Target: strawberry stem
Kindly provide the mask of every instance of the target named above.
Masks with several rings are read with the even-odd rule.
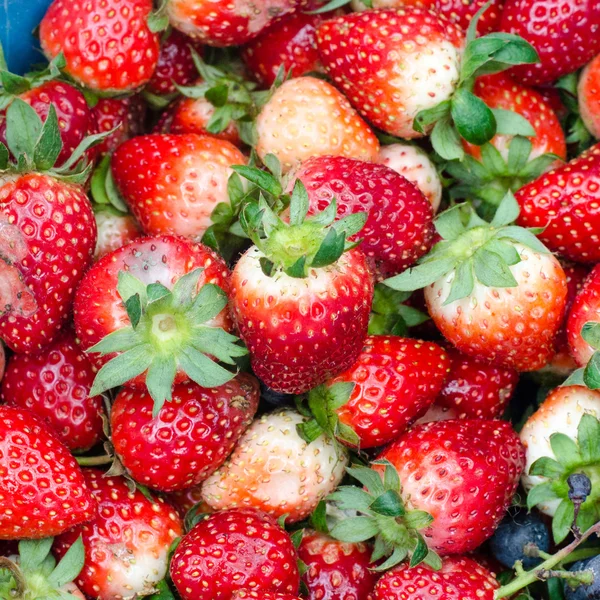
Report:
[[[83,457],[75,457],[77,462],[81,466],[87,467],[94,466],[98,466],[112,463],[113,457],[106,455],[101,456]]]
[[[11,560],[5,557],[0,557],[0,569],[6,569],[10,571],[14,579],[16,587],[14,590],[11,590],[11,596],[17,600],[23,598],[26,590],[26,584],[24,576],[18,566]]]

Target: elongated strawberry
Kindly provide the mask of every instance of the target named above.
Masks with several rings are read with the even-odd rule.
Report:
[[[172,399],[165,404],[157,416],[153,419],[153,399],[146,391],[122,388],[113,406],[111,416],[112,441],[121,462],[135,480],[154,489],[169,491],[186,489],[199,484],[222,464],[252,420],[258,406],[259,392],[258,382],[249,375],[241,373],[233,380],[217,388],[202,388],[192,383],[176,385],[172,393]]]
[[[152,0],[90,0],[84,3],[73,4],[67,0],[53,0],[40,24],[40,39],[43,50],[50,59],[62,52],[66,62],[66,72],[80,84],[99,92],[131,92],[149,82],[158,61],[159,49],[159,35],[150,30],[147,21],[152,9]]]
[[[337,218],[364,211],[369,213],[364,227],[356,237],[362,239],[361,248],[373,263],[378,274],[389,275],[400,273],[428,251],[433,238],[432,209],[426,198],[412,183],[385,166],[338,156],[313,157],[304,162],[290,176],[288,190],[292,189],[295,181],[300,180],[307,189],[309,200],[309,215],[325,209],[335,197],[337,204]]]
[[[156,134],[137,137],[126,142],[117,149],[112,160],[112,172],[117,186],[145,233],[153,235],[167,233],[181,235],[199,241],[205,231],[212,223],[210,218],[213,210],[221,202],[228,203],[227,182],[232,172],[231,166],[246,163],[244,155],[230,143],[210,137],[191,134],[178,136]]]
[[[106,477],[103,472],[93,469],[84,469],[86,483],[98,504],[97,516],[89,523],[75,528],[59,536],[55,541],[54,551],[60,558],[77,538],[82,537],[85,550],[85,562],[82,570],[76,580],[77,585],[88,596],[103,600],[147,595],[153,593],[156,584],[164,578],[168,567],[169,550],[173,542],[182,535],[182,524],[175,512],[161,499],[149,499],[139,490],[131,491],[124,477]]]
[[[2,384],[0,397],[8,404],[28,409],[42,419],[63,443],[72,451],[89,449],[103,438],[103,402],[100,396],[90,397],[89,392],[95,376],[95,370],[86,356],[78,346],[72,331],[68,329],[40,353],[32,355],[16,354],[10,358]]]
[[[580,114],[587,128],[595,138],[600,138],[600,54],[587,64],[580,76],[578,84],[578,101]]]
[[[0,506],[0,539],[20,539],[52,537],[94,517],[96,504],[89,491],[79,467],[65,446],[29,411],[14,407],[0,406]]]
[[[143,130],[146,113],[146,105],[140,94],[126,97],[112,98],[100,98],[93,109],[97,130],[101,132],[111,132],[109,136],[105,138],[99,146],[99,153],[105,154],[113,151],[126,140],[141,134]]]
[[[286,515],[286,522],[297,522],[308,516],[322,499],[336,488],[343,476],[348,457],[343,449],[335,447],[333,441],[324,434],[309,443],[298,433],[297,426],[308,420],[292,409],[284,409],[262,416],[254,422],[242,436],[228,460],[202,484],[202,496],[205,502],[215,510],[222,510],[237,507],[252,507],[268,513],[277,518]]]
[[[311,77],[300,77],[286,81],[280,86],[263,108],[256,121],[257,139],[256,151],[262,159],[269,154],[275,155],[281,163],[284,172],[313,156],[329,155],[346,157],[375,162],[379,148],[379,143],[370,128],[352,108],[344,96],[327,82]]]
[[[174,553],[170,569],[171,578],[183,600],[229,600],[237,590],[248,589],[258,592],[279,592],[291,595],[297,591],[300,581],[296,563],[297,555],[290,537],[271,517],[250,507],[219,512],[198,523],[183,539]]]

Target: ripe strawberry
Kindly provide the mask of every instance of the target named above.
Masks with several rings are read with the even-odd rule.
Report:
[[[124,466],[135,480],[154,489],[168,492],[185,489],[198,485],[217,469],[225,460],[246,428],[250,425],[258,407],[259,393],[258,381],[249,375],[240,373],[231,381],[217,388],[202,388],[193,383],[175,385],[172,394],[172,400],[166,403],[155,418],[153,418],[153,400],[146,391],[123,388],[117,397],[112,409],[111,418],[112,440],[116,452]]]
[[[402,496],[409,507],[429,513],[434,519],[423,534],[430,548],[441,555],[460,554],[473,550],[490,537],[510,504],[525,464],[525,452],[510,424],[502,421],[477,419],[473,420],[449,420],[416,426],[385,448],[378,458],[388,460],[399,472]],[[382,471],[382,467],[374,466]]]
[[[600,239],[597,233],[600,223],[597,205],[600,200],[600,145],[596,145],[572,161],[545,174],[520,189],[515,196],[521,207],[521,211],[517,223],[523,226],[545,228],[538,236],[550,249],[576,262],[593,263],[600,261]]]
[[[118,249],[137,238],[141,236],[141,231],[134,217],[129,214],[121,212],[111,207],[103,207],[102,209],[96,210],[94,214],[97,230],[97,241],[94,255],[94,259],[97,260],[110,253]]]
[[[10,358],[2,384],[0,397],[8,404],[29,410],[40,418],[71,451],[79,451],[89,449],[103,438],[103,402],[100,396],[90,397],[89,392],[95,376],[95,370],[76,343],[74,333],[68,328],[41,353],[32,355],[16,354]]]
[[[99,152],[103,154],[110,153],[125,141],[142,133],[143,131],[146,112],[146,105],[142,97],[137,95],[118,98],[100,98],[93,109],[98,132],[108,132],[118,128],[105,138],[99,146]]]
[[[579,112],[587,128],[595,138],[600,138],[600,53],[585,67],[580,76],[577,90],[578,96]]]
[[[486,4],[486,0],[436,0],[432,9],[442,15],[462,29],[466,31],[472,19],[479,10]],[[493,0],[490,5],[481,16],[477,24],[477,31],[478,35],[482,36],[498,30],[500,26],[505,0]]]
[[[262,159],[269,154],[275,155],[281,163],[284,172],[313,156],[329,155],[346,157],[375,162],[379,148],[379,142],[369,127],[352,108],[346,98],[332,86],[325,81],[311,77],[299,77],[287,81],[276,90],[271,98],[264,106],[256,121],[257,140],[256,151]]]
[[[404,138],[415,138],[423,135],[413,129],[413,121],[419,112],[433,107],[450,98],[456,88],[459,78],[459,64],[465,38],[459,28],[434,12],[419,8],[401,7],[394,9],[383,9],[346,15],[324,22],[317,30],[317,45],[321,61],[327,72],[362,116],[387,133]]]
[[[54,551],[60,558],[78,537],[82,536],[85,552],[85,561],[83,569],[76,580],[78,587],[88,596],[101,600],[109,600],[147,595],[153,593],[155,585],[163,579],[167,571],[170,545],[182,534],[182,523],[175,513],[162,499],[150,500],[139,490],[131,491],[126,480],[121,477],[108,477],[101,471],[93,469],[84,469],[85,480],[98,504],[98,511],[95,520],[64,533],[55,540]]]
[[[370,559],[372,549],[366,543],[353,543],[341,542],[321,533],[305,529],[298,551],[299,559],[308,567],[302,578],[308,590],[306,595],[307,600],[320,600],[326,598],[330,600],[367,600],[377,581],[379,574],[371,570],[372,566]]]
[[[30,412],[16,407],[0,406],[0,539],[18,539],[51,537],[91,519],[96,508],[95,502],[88,489],[78,465],[65,446]]]
[[[174,94],[177,90],[176,85],[183,86],[191,84],[197,77],[197,70],[193,61],[191,49],[201,55],[203,47],[195,40],[176,30],[172,30],[162,42],[156,68],[152,77],[145,87],[145,91],[160,96]]]
[[[416,185],[432,205],[434,213],[438,210],[442,195],[442,184],[435,166],[424,151],[417,146],[407,143],[396,143],[381,147],[378,158],[378,162],[392,169]]]
[[[354,365],[343,373],[311,391],[309,398],[309,405],[318,424],[344,444],[351,447],[370,448],[387,444],[393,440],[418,418],[424,414],[440,392],[450,368],[450,362],[445,351],[434,343],[393,336],[368,336],[362,351]]]
[[[574,3],[570,0],[556,0],[552,2],[545,0],[505,0],[501,26],[503,31],[521,36],[533,45],[539,54],[540,61],[534,64],[515,68],[513,73],[519,81],[529,85],[548,83],[576,70],[600,52],[600,5],[594,0],[582,0]]]
[[[301,2],[297,0],[262,0],[252,3],[248,2],[236,5],[230,3],[226,0],[211,1],[203,0],[169,0],[168,11],[170,22],[175,28],[207,45],[220,47],[244,44],[257,36],[269,26],[285,15],[294,12],[296,8]]]
[[[372,600],[404,600],[410,598],[416,600],[425,600],[425,598],[435,598],[439,600],[494,600],[494,590],[500,587],[493,574],[471,558],[458,556],[445,558],[441,570],[435,571],[423,564],[412,568],[408,563],[404,563],[383,575],[376,586],[372,596]],[[423,595],[416,590],[423,589]]]
[[[197,508],[198,514],[208,514],[214,512],[207,504],[203,502],[201,495],[201,485],[183,490],[177,491],[162,495],[175,509],[183,520],[192,508]]]
[[[301,600],[296,596],[292,595],[261,591],[240,590],[233,593],[231,597],[232,600],[240,600],[244,599],[251,600]]]
[[[159,52],[159,35],[150,30],[147,21],[152,9],[152,0],[89,0],[84,3],[73,3],[68,0],[53,0],[40,24],[40,42],[46,56],[53,58],[62,52],[66,61],[65,71],[81,85],[96,91],[120,93],[135,91],[150,80],[157,64]]]
[[[251,508],[226,510],[212,515],[195,525],[178,546],[173,556],[170,569],[171,578],[183,600],[230,600],[236,590],[249,589],[258,592],[267,591],[294,594],[299,586],[299,575],[296,563],[297,557],[293,543],[289,536],[271,517]]]
[[[336,449],[332,440],[324,434],[308,444],[298,433],[297,426],[307,420],[290,408],[260,416],[244,433],[227,461],[202,484],[202,496],[205,502],[215,510],[220,510],[237,507],[252,507],[270,514],[277,518],[286,515],[286,522],[297,522],[308,516],[322,499],[336,488],[343,476],[348,457],[341,448]]]
[[[232,171],[230,166],[247,162],[244,155],[230,143],[209,136],[153,134],[134,138],[124,143],[115,151],[112,161],[112,172],[117,186],[145,233],[152,235],[170,233],[184,236],[199,241],[207,228],[212,224],[211,215],[214,208],[221,202],[228,203],[227,182]]]

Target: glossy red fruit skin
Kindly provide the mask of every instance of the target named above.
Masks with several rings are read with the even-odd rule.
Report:
[[[229,270],[223,260],[208,247],[177,236],[163,236],[138,238],[129,244],[105,256],[93,265],[82,280],[77,290],[73,316],[76,333],[84,352],[110,333],[125,326],[130,326],[130,321],[117,290],[118,274],[121,270],[127,271],[147,284],[158,282],[171,289],[180,277],[198,268],[203,269],[199,279],[198,290],[206,283],[212,283],[222,288],[227,294],[229,289]],[[231,330],[231,320],[225,309],[209,324]],[[88,354],[92,363],[98,368],[117,355],[113,353],[102,357],[96,354]],[[145,389],[145,378],[143,374],[128,382],[127,386]],[[179,369],[173,383],[182,383],[189,380]]]
[[[425,510],[434,517],[433,524],[422,532],[429,546],[442,556],[472,551],[489,538],[504,515],[517,488],[525,463],[525,451],[517,435],[509,423],[497,420],[466,419],[433,422],[414,427],[384,449],[378,458],[389,460],[397,469],[400,477],[403,495],[410,508]]]
[[[288,534],[278,526],[273,518],[255,509],[245,508],[225,510],[211,515],[205,520],[199,523],[185,536],[173,555],[170,572],[174,584],[183,600],[229,600],[236,590],[245,589],[293,594],[297,591],[300,582],[296,551]]]
[[[368,336],[362,351],[352,367],[330,381],[328,385],[344,382],[353,382],[355,386],[348,402],[336,411],[340,421],[349,426],[359,435],[361,449],[377,447],[389,443],[426,412],[442,388],[450,367],[450,361],[445,350],[434,343],[393,336]]]
[[[294,178],[303,181],[309,196],[309,214],[324,210],[334,197],[337,201],[337,219],[358,212],[368,212],[368,217],[365,226],[353,239],[362,239],[361,249],[374,264],[379,276],[391,276],[400,272],[413,264],[430,249],[433,238],[433,212],[431,204],[417,186],[387,166],[339,156],[313,157],[304,162],[294,174]],[[292,180],[288,188],[293,186]]]
[[[303,393],[344,371],[354,363],[361,350],[366,335],[373,292],[373,282],[364,254],[358,249],[349,250],[333,265],[312,271],[307,279],[294,279],[281,272],[270,278],[264,275],[259,264],[259,252],[253,246],[239,260],[232,273],[230,299],[231,314],[249,351],[254,373],[271,389],[287,393]]]
[[[103,401],[101,396],[89,397],[88,393],[91,388],[96,372],[86,356],[77,344],[73,333],[69,328],[40,353],[31,355],[21,354],[13,354],[9,361],[5,376],[2,381],[0,397],[5,403],[27,409],[44,421],[66,447],[73,451],[81,451],[91,448],[103,438]]]
[[[379,574],[371,570],[373,566],[370,560],[373,549],[364,543],[347,543],[336,540],[324,534],[309,530],[305,530],[302,540],[298,548],[298,556],[308,568],[302,578],[308,590],[306,600],[320,600],[326,598],[330,600],[367,600],[377,581]]]
[[[536,180],[522,187],[515,195],[521,209],[517,224],[526,227],[539,227],[546,228],[538,236],[550,250],[576,262],[593,263],[600,261],[600,213],[597,209],[600,198],[600,145],[595,145],[574,160],[543,175]]]
[[[156,68],[152,77],[145,87],[146,91],[159,96],[172,94],[177,91],[176,84],[182,86],[190,85],[198,76],[198,72],[194,63],[190,47],[202,57],[203,49],[200,43],[177,30],[173,29],[162,43]]]
[[[112,98],[113,97],[100,98],[93,109],[98,133],[112,131],[115,127],[119,127],[101,142],[97,148],[102,155],[113,151],[125,141],[143,133],[146,110],[146,103],[140,94],[131,96]]]
[[[66,61],[66,70],[79,84],[101,92],[131,92],[142,86],[150,80],[157,64],[159,52],[159,35],[150,31],[147,21],[153,7],[151,0],[121,0],[117,3],[104,0],[89,0],[75,4],[70,0],[53,0],[40,24],[40,42],[46,56],[52,58],[62,52]]]
[[[477,419],[493,419],[501,417],[515,389],[519,379],[518,372],[508,367],[496,366],[461,353],[454,349],[448,349],[448,353],[451,360],[451,367],[450,372],[440,393],[436,400],[436,404],[441,407],[454,410],[458,418]]]
[[[434,10],[435,10],[466,31],[474,15],[486,4],[486,0],[464,1],[466,0],[436,0]],[[477,32],[479,37],[498,30],[500,26],[504,4],[504,0],[493,0],[490,6],[481,16],[477,25]]]
[[[19,256],[7,256],[12,265],[0,259],[0,276],[5,268],[16,270],[34,300],[32,314],[20,314],[14,310],[0,315],[0,336],[9,347],[16,352],[37,352],[54,339],[69,316],[75,288],[92,258],[96,241],[96,227],[90,202],[82,188],[64,183],[46,175],[31,173],[14,178],[6,178],[0,188],[0,226],[7,224],[13,227],[20,246]]]
[[[600,52],[600,4],[595,0],[505,0],[501,26],[503,31],[521,36],[534,46],[540,58],[540,63],[515,67],[512,71],[518,80],[526,84],[536,84],[549,83],[568,73],[575,71]]]
[[[119,458],[132,477],[138,482],[151,488],[166,492],[188,489],[199,484],[217,469],[225,460],[246,428],[250,425],[258,407],[259,395],[259,383],[252,375],[240,373],[233,380],[217,388],[203,388],[192,382],[174,386],[172,400],[166,402],[156,418],[152,418],[153,400],[146,391],[123,388],[116,398],[111,414],[112,441]]]
[[[422,564],[412,568],[405,562],[384,574],[376,585],[371,600],[428,600],[432,598],[439,600],[494,600],[494,591],[501,586],[491,573],[472,558],[458,556],[445,558],[441,570],[437,572]]]
[[[83,470],[86,483],[98,505],[97,514],[92,521],[69,531],[56,538],[53,548],[54,553],[60,558],[81,535],[85,549],[85,564],[75,581],[78,587],[89,597],[107,600],[122,597],[114,592],[113,586],[124,588],[134,583],[127,580],[129,568],[139,563],[139,570],[144,568],[144,559],[155,560],[163,553],[165,559],[169,548],[176,538],[184,534],[181,520],[168,504],[161,499],[150,500],[139,490],[131,491],[124,477],[106,477],[103,471],[88,468]],[[139,571],[133,575],[139,577]]]
[[[235,591],[230,600],[240,600],[244,599],[251,600],[301,600],[298,596],[261,591],[243,590]]]
[[[96,508],[96,504],[86,485],[81,470],[68,450],[46,427],[42,422],[29,411],[9,406],[0,406],[0,539],[23,539],[52,537],[93,518]]]

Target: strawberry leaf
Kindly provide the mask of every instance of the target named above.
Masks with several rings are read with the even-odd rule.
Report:
[[[552,479],[556,479],[563,475],[564,469],[562,465],[555,460],[549,457],[542,457],[535,461],[531,466],[529,470],[529,475],[540,476],[546,477]]]
[[[437,232],[444,240],[453,240],[457,238],[467,230],[463,222],[463,205],[456,205],[440,214],[434,221],[434,225]]]
[[[491,109],[496,121],[497,127],[497,134],[526,136],[531,137],[536,135],[536,131],[528,120],[518,113],[508,110],[494,108],[496,109]]]
[[[53,538],[44,538],[37,540],[21,540],[18,546],[20,558],[19,566],[23,572],[31,572],[38,569],[49,555],[53,544]]]
[[[511,141],[509,147],[507,159],[507,168],[509,173],[520,173],[523,168],[527,165],[532,148],[532,144],[530,140],[521,136],[515,136]]]
[[[309,208],[309,199],[307,191],[304,185],[300,179],[297,179],[294,185],[289,207],[290,213],[290,225],[301,225],[304,221],[307,215]]]
[[[473,260],[467,260],[459,265],[456,270],[455,275],[450,288],[450,293],[442,305],[445,306],[453,302],[464,298],[470,295],[473,291],[475,282],[473,270]]]
[[[567,536],[570,532],[574,519],[574,505],[569,499],[563,499],[556,510],[552,522],[552,532],[555,543],[561,543]]]
[[[375,521],[369,517],[361,516],[346,519],[335,524],[331,531],[331,535],[335,538],[343,542],[354,543],[363,542],[368,540],[375,536],[378,532],[378,527]]]
[[[578,442],[583,461],[590,463],[595,463],[600,462],[600,421],[592,415],[588,414],[584,414],[581,418],[578,427]]]
[[[460,139],[459,135],[449,116],[446,116],[438,121],[432,130],[430,140],[433,147],[439,156],[446,160],[463,159],[465,155]]]
[[[370,504],[369,509],[374,512],[381,515],[391,517],[400,517],[404,515],[406,511],[405,510],[404,505],[397,491],[389,489],[379,496]]]
[[[472,93],[460,87],[455,93],[452,100],[451,114],[456,128],[461,136],[470,143],[480,146],[491,139],[496,134],[496,123],[494,115],[489,107],[479,98]]]
[[[590,359],[584,370],[583,378],[586,386],[592,390],[600,389],[600,352],[595,352]]]
[[[417,533],[416,538],[416,546],[411,557],[410,562],[410,566],[411,568],[415,567],[421,563],[428,556],[429,550],[425,541],[421,535]]]
[[[450,115],[451,105],[449,100],[445,100],[432,108],[420,111],[415,118],[413,124],[413,129],[421,133],[425,134],[433,124]]]
[[[598,322],[589,321],[584,324],[581,330],[581,336],[592,348],[599,349],[600,347],[600,323]]]
[[[152,361],[148,369],[146,377],[146,385],[150,394],[154,401],[152,414],[153,418],[157,417],[165,401],[170,401],[172,398],[172,383],[175,378],[177,366],[174,356],[156,356]]]
[[[83,541],[80,535],[76,541],[72,544],[47,579],[48,583],[54,587],[59,588],[76,579],[84,566],[85,558],[85,551]]]
[[[527,497],[527,508],[529,510],[538,505],[559,498],[554,490],[554,482],[548,481],[549,482],[544,482],[537,485],[530,490]]]
[[[451,256],[447,256],[434,260],[430,260],[419,265],[408,269],[400,274],[388,279],[383,282],[386,286],[399,291],[412,291],[423,288],[433,283],[454,269],[457,262],[456,257]]]
[[[7,123],[6,134],[8,146],[13,155],[17,157],[26,156],[29,160],[33,160],[36,144],[42,129],[42,122],[39,116],[33,108],[27,103],[19,98],[15,98],[7,110],[6,119]]]
[[[567,435],[560,433],[555,433],[550,436],[550,444],[554,455],[562,466],[568,469],[573,466],[580,464],[582,460],[578,445]]]

